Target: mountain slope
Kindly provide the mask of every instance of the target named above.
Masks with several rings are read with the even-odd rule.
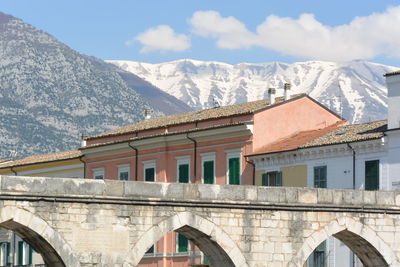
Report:
[[[0,13],[0,158],[8,157],[11,150],[17,150],[19,157],[31,154],[54,152],[79,147],[80,134],[87,134],[91,135],[142,119],[144,109],[150,107],[165,113],[174,113],[189,110],[189,107],[165,93],[159,95],[160,90],[134,75],[121,70],[110,64],[98,59],[80,54],[60,42],[50,35],[12,16]],[[152,105],[148,103],[154,98]],[[141,89],[136,92],[135,87]]]
[[[127,71],[131,72],[148,81],[196,109],[211,107],[214,99],[222,105],[238,103],[260,99],[267,97],[267,88],[272,87],[277,89],[277,96],[283,95],[283,84],[289,81],[292,85],[292,94],[307,93],[352,122],[359,122],[386,118],[387,98],[386,86],[383,74],[398,69],[394,67],[362,61],[356,61],[344,63],[325,62],[319,61],[300,62],[289,64],[276,62],[259,64],[244,63],[233,65],[217,62],[205,62],[193,60],[179,60],[175,61],[157,64],[152,64],[130,61],[108,61]]]

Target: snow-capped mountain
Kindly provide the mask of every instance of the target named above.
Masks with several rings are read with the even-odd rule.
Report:
[[[19,157],[34,154],[40,154],[75,148],[79,147],[81,133],[91,135],[143,119],[143,110],[149,107],[164,113],[173,113],[191,110],[185,104],[138,77],[101,60],[80,54],[60,42],[50,35],[33,27],[14,17],[0,12],[0,158],[8,158],[11,151],[17,151]]]
[[[356,61],[341,63],[317,61],[299,62],[291,64],[277,62],[257,64],[243,63],[234,65],[218,62],[206,62],[187,59],[157,64],[153,64],[130,61],[108,61],[127,71],[131,72],[146,80],[196,109],[207,108],[212,106],[215,100],[224,105],[239,103],[266,98],[268,88],[277,88],[277,96],[283,95],[283,85],[287,82],[292,84],[292,94],[306,93],[324,104],[328,107],[352,122],[359,122],[386,118],[387,100],[387,91],[383,74],[399,69],[394,67],[363,61]]]

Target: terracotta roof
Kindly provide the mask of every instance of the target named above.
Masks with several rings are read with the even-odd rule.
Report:
[[[50,162],[62,160],[73,159],[81,157],[83,155],[81,151],[77,150],[73,150],[71,151],[64,151],[50,154],[42,155],[31,156],[24,158],[21,159],[8,161],[0,162],[0,169],[20,166],[41,163]]]
[[[106,145],[130,142],[146,139],[157,137],[172,136],[172,135],[185,134],[202,131],[216,129],[228,127],[241,125],[245,125],[250,123],[252,122],[248,122],[242,121],[243,122],[224,123],[226,124],[213,125],[208,127],[200,128],[195,128],[187,130],[176,131],[170,132],[166,132],[158,134],[149,135],[137,137],[133,137],[126,139],[118,140],[114,140],[101,143],[96,143],[91,145],[87,145],[85,146],[80,148],[80,150],[84,150],[87,149]]]
[[[250,114],[254,112],[263,108],[267,107],[269,104],[267,100],[261,100],[252,102],[241,104],[208,109],[177,114],[172,115],[163,117],[153,118],[145,120],[132,124],[121,127],[111,131],[87,138],[88,139],[110,136],[122,134],[135,132],[143,130],[154,129],[163,127],[188,123],[210,119],[214,119],[226,117],[234,115],[241,115]]]
[[[400,70],[392,72],[390,72],[385,74],[384,76],[386,77],[390,76],[399,75],[400,74]]]
[[[323,136],[332,131],[339,128],[346,121],[341,121],[332,125],[321,129],[305,131],[298,132],[291,136],[270,144],[258,150],[251,154],[252,155],[266,154],[280,152],[289,151],[297,149],[306,144],[322,136]]]
[[[132,133],[139,131],[159,128],[176,125],[201,121],[212,119],[215,119],[241,115],[251,114],[268,107],[280,104],[285,101],[283,97],[277,97],[274,105],[269,105],[269,100],[261,100],[240,104],[219,107],[183,113],[162,117],[149,119],[121,127],[111,131],[100,134],[95,136],[87,137],[86,140],[123,134]],[[292,95],[290,101],[307,95],[304,94]]]
[[[385,120],[359,124],[344,124],[343,121],[325,128],[312,131],[304,131],[297,133],[292,136],[266,146],[250,155],[257,155],[275,153],[295,150],[303,148],[308,148],[329,145],[339,144],[363,141],[378,139],[384,136],[384,133],[387,128],[387,121]]]

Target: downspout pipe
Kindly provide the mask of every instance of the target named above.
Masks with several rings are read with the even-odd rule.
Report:
[[[84,169],[83,172],[83,178],[86,178],[86,161],[82,160],[84,159],[84,155],[78,158],[80,162],[81,161],[83,164]]]
[[[11,167],[10,169],[12,173],[13,172],[15,177],[16,175],[17,177],[17,172],[13,170],[15,169],[12,169],[15,167]]]
[[[356,165],[355,167],[356,163],[356,154],[355,149],[349,144],[351,143],[346,143],[348,147],[352,150],[352,161],[353,167],[352,165],[353,171],[353,189],[356,189]]]
[[[138,181],[138,149],[130,144],[131,143],[127,143],[129,144],[127,145],[135,151],[135,181]]]
[[[194,166],[193,171],[194,169],[194,180],[196,183],[197,177],[196,178],[197,171],[197,142],[196,140],[192,138],[191,138],[187,133],[186,138],[189,140],[193,142],[194,146]]]

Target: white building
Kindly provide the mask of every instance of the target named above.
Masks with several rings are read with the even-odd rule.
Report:
[[[385,74],[388,87],[388,120],[357,124],[342,123],[312,131],[300,132],[271,144],[248,156],[248,160],[253,160],[256,166],[255,175],[256,184],[270,186],[295,186],[357,189],[366,190],[400,190],[400,71]],[[331,267],[362,266],[358,261],[353,259],[353,255],[345,245],[336,239],[330,238],[318,248],[310,258],[308,264],[310,266],[327,266]]]

